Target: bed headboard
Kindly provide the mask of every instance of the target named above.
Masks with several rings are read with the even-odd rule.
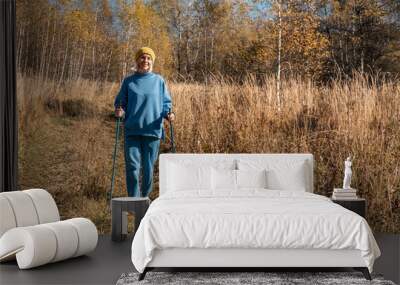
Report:
[[[305,191],[309,192],[313,192],[313,165],[314,163],[312,154],[224,154],[220,153],[216,154],[197,154],[169,153],[167,154],[161,154],[159,158],[159,194],[162,195],[167,191],[168,176],[168,164],[172,162],[176,164],[187,165],[188,167],[197,165],[224,166],[227,168],[236,169],[242,169],[242,167],[256,167],[260,165],[267,168],[276,170],[283,169],[286,167],[298,164],[304,165],[304,170],[302,176],[306,183]],[[284,179],[284,174],[279,177],[279,179]]]

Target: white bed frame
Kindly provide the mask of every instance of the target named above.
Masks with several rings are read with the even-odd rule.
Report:
[[[362,258],[359,250],[331,250],[309,249],[239,249],[235,248],[227,249],[192,249],[172,248],[170,249],[156,250],[152,260],[148,265],[150,267],[365,267],[365,263]]]
[[[366,279],[371,280],[369,272],[359,250],[300,249],[240,249],[236,248],[218,249],[212,248],[208,249],[178,248],[172,248],[168,249],[159,249],[155,251],[152,261],[147,266],[144,272],[138,277],[141,281],[145,276],[146,272],[155,268],[190,267],[224,267],[241,268],[294,267],[352,267],[363,272]],[[242,157],[256,156],[264,159],[278,159],[280,158],[298,160],[307,160],[309,167],[309,175],[310,186],[307,192],[313,192],[313,154],[160,154],[159,167],[160,195],[166,192],[165,185],[168,178],[166,169],[167,165],[167,161],[178,159],[198,160],[239,159]]]

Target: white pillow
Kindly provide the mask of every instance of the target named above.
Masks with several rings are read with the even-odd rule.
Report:
[[[308,165],[306,160],[287,160],[283,159],[281,160],[259,161],[250,161],[242,160],[238,161],[238,168],[242,170],[257,170],[266,169],[267,183],[267,187],[265,188],[276,190],[301,191],[305,192],[309,187],[310,182],[308,173],[307,169]]]
[[[178,164],[173,163],[169,163],[168,167],[169,167],[168,171],[169,175],[167,183],[168,183],[167,187],[168,191],[181,191],[197,189],[212,189],[211,178],[211,167],[203,166],[189,166]]]
[[[267,171],[264,169],[260,170],[236,170],[237,176],[237,187],[240,188],[267,188]]]
[[[268,188],[273,189],[282,190],[297,191],[301,191],[305,192],[308,187],[308,178],[306,169],[306,165],[305,161],[298,162],[286,163],[282,165],[275,165],[274,169],[269,169],[267,174],[268,184]]]
[[[220,169],[212,168],[212,188],[215,190],[221,189],[230,190],[236,190],[236,170],[228,169]]]

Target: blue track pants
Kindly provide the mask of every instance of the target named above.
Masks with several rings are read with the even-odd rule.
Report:
[[[125,138],[125,152],[126,180],[128,196],[133,197],[148,197],[148,196],[152,190],[153,174],[154,165],[157,159],[160,145],[160,139],[155,137],[143,136],[129,136]],[[139,191],[139,178],[141,169],[142,167],[142,172],[140,192]]]

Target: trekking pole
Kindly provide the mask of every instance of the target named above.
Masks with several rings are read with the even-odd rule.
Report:
[[[172,121],[169,120],[170,126],[170,133],[171,147],[172,153],[175,153],[176,152],[174,140],[174,134],[173,125]]]
[[[113,158],[112,173],[111,186],[110,190],[107,194],[107,197],[110,209],[111,209],[111,202],[114,188],[115,174],[115,166],[117,151],[119,136],[119,131],[120,127],[121,117],[118,117],[116,123],[116,136],[114,150],[113,154]]]

